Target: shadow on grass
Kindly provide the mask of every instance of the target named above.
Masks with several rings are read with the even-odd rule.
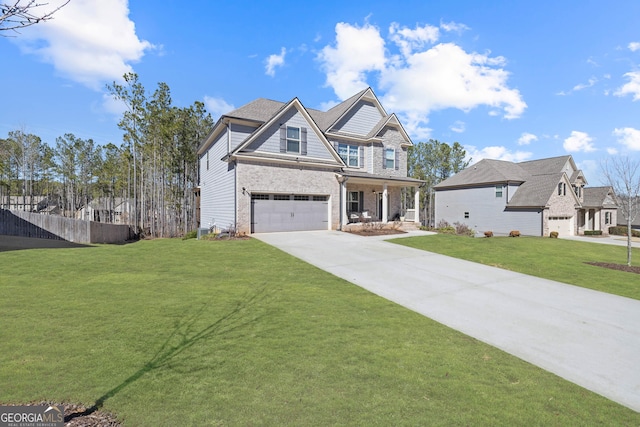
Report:
[[[92,247],[91,245],[75,243],[57,239],[32,238],[6,235],[0,235],[0,252],[12,251],[15,250],[38,249],[70,248],[87,248]]]
[[[149,372],[166,368],[171,369],[170,363],[176,360],[176,358],[197,344],[215,337],[221,337],[242,329],[260,319],[263,315],[255,315],[259,311],[254,309],[267,298],[267,285],[263,284],[249,292],[229,311],[211,323],[204,326],[198,326],[205,314],[209,304],[204,304],[191,315],[185,315],[176,325],[174,329],[151,359],[142,367],[118,385],[107,392],[96,400],[93,405],[84,411],[67,415],[64,420],[66,423],[76,418],[90,415],[102,408],[105,402],[117,394],[129,385],[135,382]]]

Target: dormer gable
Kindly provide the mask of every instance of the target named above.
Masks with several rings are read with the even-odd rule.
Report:
[[[382,119],[388,116],[378,99],[371,88],[367,89],[352,97],[328,111],[327,115],[332,116],[339,113],[336,117],[332,117],[333,121],[325,130],[329,133],[352,135],[362,137],[366,137],[380,121]]]

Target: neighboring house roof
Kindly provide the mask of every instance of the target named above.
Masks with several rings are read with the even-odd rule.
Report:
[[[614,197],[613,191],[612,187],[608,186],[602,187],[592,187],[583,189],[583,198],[582,207],[603,207],[607,208],[616,209],[617,207]]]
[[[485,159],[434,186],[436,190],[499,184],[517,184],[518,188],[507,204],[508,207],[545,207],[557,186],[564,178],[569,186],[579,179],[586,183],[582,171],[577,168],[571,155],[550,158],[527,161],[518,163],[497,160]],[[573,191],[570,191],[576,200],[576,204],[580,203]],[[564,172],[570,172],[570,177]],[[585,191],[585,201],[587,196],[587,191]],[[566,168],[568,163],[570,168]]]

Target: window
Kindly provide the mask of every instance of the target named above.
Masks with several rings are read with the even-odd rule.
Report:
[[[209,151],[207,151],[206,156],[206,170],[209,170]]]
[[[391,148],[388,148],[384,149],[384,163],[383,165],[385,169],[395,169],[396,164],[395,161],[396,160],[395,155],[395,149]]]
[[[309,201],[309,196],[305,195],[294,195],[294,200],[297,201]]]
[[[286,131],[286,152],[300,153],[300,128],[287,126]]]
[[[326,196],[318,196],[316,195],[312,196],[312,198],[313,201],[318,201],[323,202],[328,200],[328,197]]]
[[[355,145],[351,145],[340,143],[338,146],[338,153],[342,159],[348,166],[355,167],[361,167],[360,163],[359,152],[359,147]]]
[[[464,217],[465,219],[469,219],[469,212],[464,212]]]
[[[347,207],[349,212],[360,212],[361,208],[360,210],[361,203],[363,196],[363,192],[362,192],[353,191],[348,193]]]
[[[503,187],[500,185],[496,185],[495,188],[495,197],[498,198],[502,198],[503,194]]]
[[[290,200],[290,195],[282,195],[276,194],[273,196],[273,200],[277,201],[281,201]]]
[[[269,195],[267,194],[252,194],[251,197],[252,200],[269,200]]]
[[[558,186],[558,195],[562,195],[562,183],[559,183]]]
[[[607,225],[612,223],[611,212],[605,212],[605,224]]]

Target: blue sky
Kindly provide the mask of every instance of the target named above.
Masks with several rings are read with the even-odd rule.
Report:
[[[260,97],[284,101],[297,97],[309,108],[325,109],[371,85],[387,111],[397,113],[414,142],[435,139],[463,144],[474,162],[484,158],[518,161],[571,154],[592,185],[600,185],[599,162],[611,154],[640,158],[640,2],[632,1],[423,1],[334,1],[312,2],[286,1],[224,1],[73,0],[49,22],[25,29],[15,37],[0,37],[0,79],[3,83],[0,117],[0,138],[12,130],[23,129],[54,145],[56,137],[69,133],[104,144],[121,142],[122,133],[117,126],[122,107],[109,98],[104,85],[119,80],[124,72],[134,71],[150,93],[160,81],[169,84],[175,106],[187,106],[200,99],[216,119],[219,115]],[[61,0],[48,0],[51,7]]]

